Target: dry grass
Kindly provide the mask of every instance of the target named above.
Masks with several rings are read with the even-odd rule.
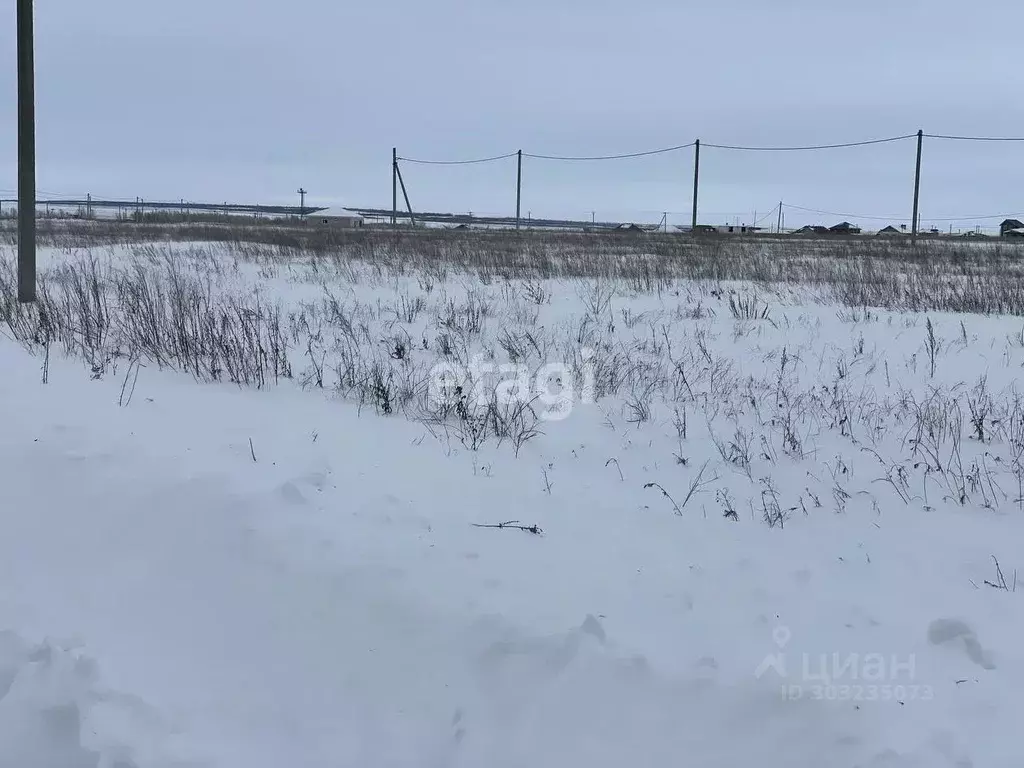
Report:
[[[1024,508],[1024,400],[1012,386],[993,387],[986,377],[957,382],[958,356],[971,349],[970,319],[890,317],[882,339],[904,330],[901,352],[864,344],[863,331],[881,322],[878,308],[1024,314],[1024,292],[1015,250],[931,244],[913,255],[893,244],[690,242],[676,239],[445,233],[402,234],[356,233],[310,247],[235,238],[211,243],[134,244],[126,249],[84,244],[64,247],[40,274],[38,304],[17,304],[12,249],[0,246],[0,329],[40,356],[46,378],[51,350],[83,359],[95,376],[138,377],[138,361],[187,372],[199,379],[263,388],[293,379],[304,388],[329,391],[383,416],[400,415],[419,421],[443,443],[477,451],[490,444],[519,452],[544,430],[544,415],[559,406],[557,397],[502,398],[500,383],[480,363],[513,365],[538,381],[553,360],[564,367],[559,386],[589,393],[623,443],[639,432],[655,436],[668,425],[665,465],[690,474],[685,488],[661,482],[680,509],[711,492],[731,520],[743,512],[781,529],[796,510],[846,510],[855,498],[874,503]],[[1024,337],[1016,331],[990,343],[1010,371],[1024,354]],[[806,313],[787,304],[789,294],[837,308]],[[821,316],[832,315],[831,335],[821,335]],[[454,372],[438,383],[438,366]]]

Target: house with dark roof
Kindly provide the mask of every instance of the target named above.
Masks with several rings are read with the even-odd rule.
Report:
[[[1024,230],[1024,223],[1016,219],[1005,219],[1000,225],[1000,235],[1004,237],[1015,230]]]
[[[901,235],[905,233],[902,230],[892,225],[890,225],[880,230],[875,234],[878,236],[886,236]]]
[[[853,235],[860,234],[862,230],[848,222],[843,222],[830,228],[829,231],[832,234]]]

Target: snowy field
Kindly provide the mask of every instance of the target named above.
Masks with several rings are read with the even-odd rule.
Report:
[[[252,244],[158,244],[50,249],[41,254],[41,302],[30,308],[13,301],[13,249],[0,245],[0,531],[0,768],[601,767],[605,766],[1019,768],[1024,662],[1024,502],[1024,316],[1000,313],[1022,295],[1020,276],[935,275],[947,289],[935,307],[978,306],[988,314],[906,311],[921,301],[921,266],[893,267],[872,292],[797,282],[698,280],[649,273],[573,276],[565,270],[469,269],[461,258],[353,258]],[[891,287],[889,306],[855,305],[850,296],[882,296]]]

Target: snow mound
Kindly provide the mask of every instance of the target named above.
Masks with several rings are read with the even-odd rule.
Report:
[[[92,659],[75,650],[72,644],[47,640],[33,645],[14,631],[1,631],[0,636],[0,768],[138,768],[143,765],[158,768],[185,768],[186,764],[161,759],[152,748],[145,748],[146,722],[152,716],[144,705],[131,697],[104,690],[99,686],[97,665]],[[129,732],[132,747],[118,735]]]

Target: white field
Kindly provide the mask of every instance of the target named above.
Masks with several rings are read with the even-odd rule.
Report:
[[[1024,578],[1024,399],[1016,391],[1024,353],[1021,318],[851,310],[825,302],[819,289],[673,281],[641,293],[629,281],[483,279],[443,267],[398,275],[378,265],[211,246],[170,245],[44,253],[47,322],[12,301],[0,269],[0,485],[0,768],[599,767],[603,766],[1019,768],[1024,660]],[[470,376],[473,361],[520,365],[504,374],[547,385],[524,398],[492,396],[498,378],[440,380],[439,370]],[[512,521],[529,530],[481,527]]]

